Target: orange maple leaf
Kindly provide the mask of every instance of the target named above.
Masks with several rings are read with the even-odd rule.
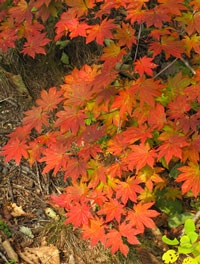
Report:
[[[42,89],[40,97],[42,98],[36,100],[36,104],[40,106],[41,106],[44,111],[52,111],[52,110],[57,108],[57,105],[62,102],[63,98],[59,97],[62,95],[62,91],[57,91],[56,87],[51,87],[48,92],[45,90],[43,90]]]
[[[65,3],[69,6],[71,7],[70,10],[74,15],[75,16],[81,17],[83,15],[87,15],[88,13],[88,9],[90,9],[94,7],[94,0],[75,0],[77,1],[71,0],[65,0]]]
[[[66,164],[69,158],[68,152],[67,154],[66,151],[66,146],[61,144],[52,144],[52,145],[47,148],[49,149],[44,149],[43,154],[45,156],[40,159],[40,162],[45,162],[46,164],[46,165],[43,170],[43,174],[48,172],[53,169],[54,169],[54,175],[55,177],[57,173],[62,167],[66,168]]]
[[[105,232],[105,228],[108,228],[108,226],[104,224],[104,220],[103,219],[98,217],[97,215],[94,219],[90,219],[88,227],[87,225],[83,225],[82,230],[83,230],[82,234],[82,238],[85,239],[89,239],[91,240],[91,244],[92,246],[96,245],[100,240],[102,243],[103,244],[105,244],[106,238]]]
[[[108,231],[110,232],[106,235],[106,248],[111,247],[111,253],[113,254],[118,250],[119,250],[126,256],[128,255],[129,249],[127,245],[123,243],[122,236],[127,238],[128,242],[131,244],[139,244],[141,243],[137,240],[136,235],[139,233],[138,230],[133,229],[131,225],[130,225],[125,222],[124,222],[118,226],[118,230],[114,229]]]
[[[85,126],[84,118],[87,118],[87,115],[81,110],[78,111],[75,107],[71,108],[66,106],[64,107],[64,111],[59,111],[56,115],[58,118],[55,123],[55,127],[60,127],[62,133],[64,133],[68,131],[70,128],[73,133],[77,133],[79,129],[80,126]]]
[[[107,20],[108,19],[104,19],[99,26],[98,24],[97,24],[93,26],[87,31],[88,35],[86,38],[86,44],[87,44],[95,39],[98,44],[103,45],[104,39],[106,38],[111,39],[113,38],[111,30],[116,28],[116,24],[115,26],[112,22],[115,20],[111,19]]]
[[[155,158],[157,158],[156,150],[150,148],[149,144],[148,143],[146,144],[141,143],[140,145],[136,145],[130,146],[131,150],[132,150],[125,159],[128,163],[128,167],[132,172],[134,167],[135,167],[137,172],[147,164],[152,168],[153,168],[155,162]]]
[[[152,50],[154,51],[154,56],[156,56],[161,53],[162,50],[164,50],[166,59],[167,61],[171,54],[173,56],[181,59],[182,58],[181,55],[183,53],[185,53],[185,51],[183,47],[183,42],[179,40],[175,39],[177,38],[173,36],[162,36],[161,39],[161,44],[160,42],[156,42],[150,43],[149,51]]]
[[[184,181],[181,188],[182,190],[182,194],[184,194],[190,190],[191,189],[195,197],[197,197],[200,191],[200,170],[199,165],[200,164],[196,163],[195,164],[191,162],[187,165],[189,166],[184,166],[180,168],[177,169],[182,172],[182,173],[178,175],[177,179],[174,181],[179,182]]]
[[[136,65],[135,67],[135,71],[139,71],[138,72],[140,76],[141,77],[144,73],[144,72],[151,76],[153,75],[153,73],[152,69],[156,68],[159,65],[152,63],[152,60],[155,58],[149,58],[145,56],[137,60],[134,64]]]
[[[180,22],[180,24],[186,26],[186,32],[190,35],[192,35],[193,32],[196,31],[199,33],[200,33],[200,12],[195,12],[194,14],[191,12],[186,12],[182,14],[180,15],[182,16],[175,18],[175,20]]]
[[[158,160],[162,157],[164,156],[167,163],[168,164],[170,160],[171,160],[173,156],[180,158],[182,161],[182,148],[188,145],[188,144],[186,141],[186,137],[180,136],[179,134],[177,135],[168,135],[168,136],[163,133],[158,138],[158,140],[164,140],[164,142],[160,144],[158,150],[157,148],[158,154]]]
[[[49,125],[48,122],[48,120],[49,116],[43,111],[42,107],[33,107],[32,110],[29,110],[24,113],[26,116],[23,120],[23,125],[28,127],[30,129],[35,128],[39,134],[41,132],[42,126],[43,124],[47,126]]]
[[[115,218],[116,219],[118,223],[120,223],[122,214],[123,215],[125,215],[124,206],[123,204],[119,202],[115,199],[110,199],[110,201],[109,202],[105,202],[104,205],[98,212],[99,215],[106,215],[106,222],[110,222],[111,221]]]
[[[74,204],[69,212],[66,213],[67,220],[63,223],[66,224],[72,223],[74,227],[79,227],[83,225],[84,225],[88,226],[89,222],[89,220],[93,218],[93,217],[90,211],[91,207],[87,205],[83,200],[82,202]]]
[[[21,141],[17,138],[13,139],[10,139],[8,143],[4,146],[2,148],[3,152],[0,153],[0,156],[4,156],[6,157],[4,162],[6,163],[7,162],[13,158],[14,158],[18,166],[20,162],[22,157],[26,158],[27,160],[28,156],[28,151],[27,153],[28,146],[26,145],[26,141]]]
[[[184,14],[180,11],[184,10],[188,10],[188,8],[184,5],[183,4],[184,0],[175,0],[177,1],[171,0],[158,0],[159,4],[160,3],[162,4],[158,7],[160,8],[164,10],[165,10],[166,13],[168,13],[176,15],[181,15]]]
[[[158,97],[162,95],[161,91],[165,86],[161,84],[159,80],[157,81],[152,80],[154,79],[146,79],[144,75],[143,77],[138,79],[134,85],[133,83],[133,88],[135,89],[135,93],[138,93],[140,97],[140,106],[142,109],[144,102],[148,104],[149,106],[153,107],[155,104],[155,97]]]
[[[27,38],[27,42],[25,42],[23,50],[22,49],[21,53],[27,54],[33,58],[35,58],[35,54],[38,53],[42,54],[46,54],[45,49],[41,46],[44,46],[50,42],[51,40],[47,38],[45,38],[46,33],[39,33],[32,35],[28,35]]]
[[[140,179],[135,179],[135,177],[128,177],[125,182],[119,181],[118,186],[119,184],[119,188],[116,191],[116,197],[118,200],[121,196],[121,200],[123,204],[126,204],[128,200],[129,199],[134,202],[137,202],[137,194],[135,193],[140,193],[144,191],[140,185],[141,181]]]
[[[84,159],[80,159],[70,158],[67,163],[66,167],[64,167],[63,171],[65,172],[64,179],[65,182],[68,177],[71,177],[72,181],[73,182],[77,182],[75,181],[79,178],[80,174],[82,177],[86,177],[87,175],[87,169],[90,168],[88,164]]]
[[[118,26],[116,30],[116,33],[114,34],[114,38],[119,40],[118,44],[120,45],[118,46],[126,46],[130,49],[134,43],[135,45],[136,43],[136,37],[134,36],[135,32],[135,29],[134,31],[131,25],[129,25],[129,26],[123,22],[122,23],[122,27]]]
[[[13,7],[12,6],[9,10],[9,13],[12,18],[15,18],[16,23],[20,23],[24,20],[29,21],[27,22],[31,22],[32,18],[31,7],[32,6],[28,5],[27,1],[23,0],[19,0],[21,1],[18,1],[17,6]]]
[[[126,219],[129,221],[131,225],[136,227],[136,229],[140,231],[142,234],[144,231],[144,227],[150,228],[154,228],[156,227],[152,219],[150,218],[155,217],[156,217],[160,214],[157,211],[153,210],[149,210],[149,208],[155,203],[153,202],[144,204],[141,202],[137,204],[134,204],[133,209],[134,210],[129,211]]]

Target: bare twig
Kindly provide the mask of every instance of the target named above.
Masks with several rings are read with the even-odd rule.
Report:
[[[181,58],[182,62],[184,63],[186,67],[188,67],[189,70],[195,75],[196,75],[196,71],[189,65],[188,61],[184,60],[186,59]]]
[[[140,26],[138,34],[137,44],[134,58],[133,63],[134,63],[137,57],[139,45],[140,38],[142,29],[142,25],[144,24],[140,24]]]
[[[15,202],[14,199],[12,187],[10,179],[10,178],[9,176],[7,181],[8,185],[9,191],[12,201],[13,204]]]
[[[43,191],[41,185],[40,178],[39,171],[37,163],[37,161],[35,161],[36,173],[38,185],[41,192],[42,194]]]
[[[118,135],[121,127],[121,118],[119,118],[118,126],[117,131],[117,133]]]
[[[158,73],[153,77],[155,79],[161,74],[175,63],[178,59],[177,57],[176,59],[175,59],[169,64]]]
[[[4,254],[0,252],[0,256],[7,264],[9,262]]]

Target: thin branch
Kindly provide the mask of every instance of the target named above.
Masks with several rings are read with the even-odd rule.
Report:
[[[188,67],[193,74],[196,75],[196,71],[189,65],[188,61],[184,60],[186,59],[181,58],[182,62],[184,63],[186,67]]]
[[[142,29],[142,24],[140,24],[139,32],[138,33],[138,37],[136,49],[134,58],[133,63],[134,63],[137,57],[139,45],[140,38]]]
[[[177,57],[176,59],[175,59],[169,64],[158,73],[153,77],[155,79],[161,74],[175,63],[178,59]]]

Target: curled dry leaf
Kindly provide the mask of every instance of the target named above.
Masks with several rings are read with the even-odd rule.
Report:
[[[21,206],[17,206],[16,203],[11,203],[10,207],[11,213],[12,216],[14,217],[25,216],[30,218],[34,218],[35,216],[35,215],[24,212],[24,211]]]
[[[24,252],[19,252],[20,257],[29,264],[60,264],[59,250],[54,246],[52,245],[48,246],[46,246],[35,248],[26,248],[25,247]]]

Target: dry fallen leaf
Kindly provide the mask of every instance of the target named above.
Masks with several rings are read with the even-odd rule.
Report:
[[[32,218],[36,216],[35,215],[24,212],[24,211],[21,206],[17,206],[16,203],[11,203],[10,207],[11,213],[12,216],[15,217],[24,216]]]
[[[48,246],[46,246],[35,248],[26,248],[25,247],[24,252],[19,252],[20,257],[29,264],[60,264],[59,250],[54,246],[52,245]]]

